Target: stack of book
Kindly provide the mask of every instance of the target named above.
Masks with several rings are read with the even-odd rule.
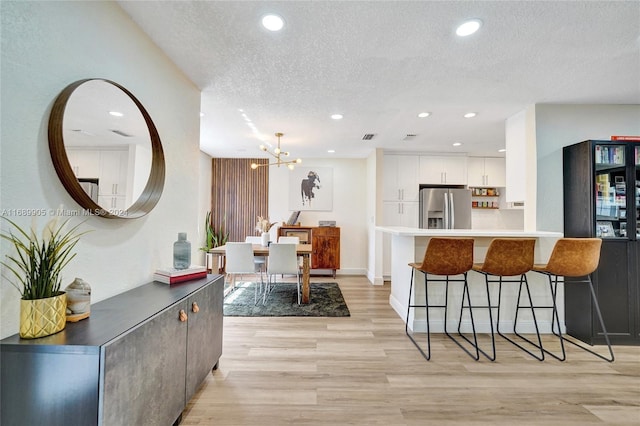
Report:
[[[197,279],[205,278],[207,275],[206,267],[202,266],[195,266],[193,265],[188,268],[179,270],[174,268],[158,269],[154,274],[154,280],[167,284],[174,284]]]

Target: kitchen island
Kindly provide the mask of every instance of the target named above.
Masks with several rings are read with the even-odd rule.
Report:
[[[412,268],[407,265],[412,262],[422,262],[429,240],[433,237],[474,238],[474,263],[482,263],[491,240],[495,238],[536,238],[534,263],[546,263],[557,240],[562,237],[562,233],[555,232],[507,230],[437,229],[424,229],[389,226],[378,226],[376,230],[391,235],[391,283],[390,304],[402,319],[406,319]],[[500,329],[507,332],[512,331],[519,283],[503,283]],[[551,297],[547,277],[538,273],[528,272],[527,277],[535,305],[551,305]],[[454,282],[449,285],[449,309],[447,323],[449,330],[455,330],[458,324],[463,284]],[[468,277],[471,299],[474,305],[487,305],[485,281],[484,275],[470,270]],[[487,308],[475,308],[473,312],[476,331],[483,333],[490,332],[489,316]],[[535,314],[541,333],[551,333],[552,309],[538,309]],[[409,318],[409,328],[415,331],[425,332],[426,328],[424,308],[416,308]],[[518,325],[518,332],[535,333],[532,315],[529,310],[520,310]],[[431,304],[444,304],[444,283],[429,283],[429,299]],[[443,309],[430,309],[430,327],[432,332],[444,332]],[[424,275],[418,272],[415,276],[415,286],[414,297],[424,301]],[[561,285],[558,289],[557,302],[561,326],[564,332],[564,293]],[[466,332],[471,330],[468,308],[462,317],[462,330]],[[498,285],[490,283],[490,291],[493,305],[497,305]],[[495,323],[497,310],[494,310],[493,319]]]

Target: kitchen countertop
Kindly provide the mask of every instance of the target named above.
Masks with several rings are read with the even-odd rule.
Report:
[[[559,238],[564,236],[561,232],[539,231],[529,231],[515,230],[497,229],[493,230],[487,229],[425,229],[395,226],[377,226],[376,230],[394,235],[411,237],[416,236],[434,237],[438,236],[457,237],[501,237],[524,238],[553,237]]]

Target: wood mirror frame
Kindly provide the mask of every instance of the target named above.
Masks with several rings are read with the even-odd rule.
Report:
[[[165,175],[165,168],[164,155],[160,138],[156,128],[150,116],[144,107],[136,97],[124,87],[112,81],[98,78],[92,78],[75,81],[63,89],[56,99],[52,107],[48,127],[48,136],[50,153],[56,171],[63,185],[74,200],[83,208],[92,214],[107,218],[119,218],[132,219],[141,217],[149,213],[155,206],[159,200],[163,190]],[[123,212],[115,211],[110,211],[96,203],[82,188],[74,173],[68,157],[64,142],[63,131],[63,122],[66,106],[73,92],[86,82],[98,80],[110,84],[118,88],[134,102],[144,119],[149,132],[152,156],[150,173],[146,184],[140,196]]]

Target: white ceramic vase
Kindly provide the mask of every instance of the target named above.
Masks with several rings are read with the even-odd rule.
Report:
[[[269,240],[270,234],[267,232],[263,232],[261,235],[261,245],[265,247],[267,247],[269,244]]]

